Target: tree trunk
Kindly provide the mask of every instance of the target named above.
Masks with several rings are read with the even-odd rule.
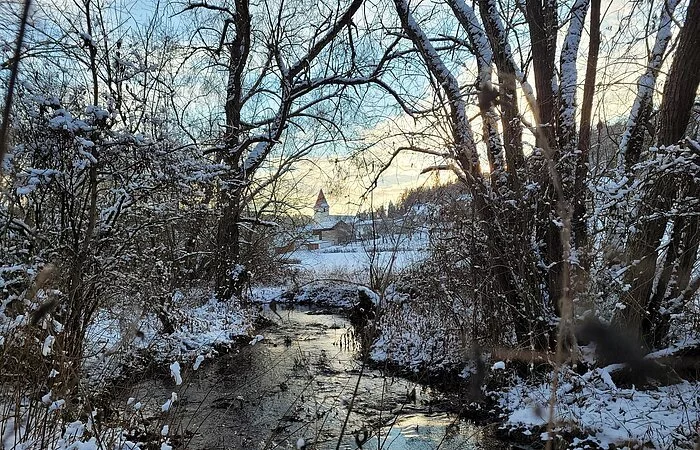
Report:
[[[537,169],[540,175],[541,197],[537,206],[537,220],[536,231],[539,242],[544,242],[544,263],[546,267],[544,274],[547,290],[546,295],[557,316],[561,314],[559,302],[563,292],[563,270],[561,230],[555,221],[559,214],[558,200],[554,183],[547,159],[551,158],[554,165],[559,161],[559,154],[555,137],[555,66],[557,27],[557,0],[531,0],[526,2],[526,14],[532,46],[532,62],[537,96],[536,101],[537,110],[535,114],[537,118],[536,146],[542,150],[543,156],[540,160]]]
[[[485,35],[477,19],[473,9],[461,0],[449,0],[449,4],[460,24],[466,31],[476,57],[478,72],[477,82],[479,89],[479,106],[483,124],[483,139],[487,147],[487,153],[490,169],[492,187],[498,192],[506,183],[505,165],[503,155],[503,148],[498,130],[498,116],[495,109],[497,98],[497,92],[493,87],[491,82],[493,54]]]
[[[512,59],[511,49],[503,32],[503,27],[494,0],[479,0],[480,13],[492,50],[494,61],[498,70],[498,78],[500,91],[499,102],[501,109],[501,124],[503,132],[503,143],[510,185],[512,190],[517,192],[521,189],[523,175],[518,173],[525,167],[522,143],[522,125],[517,101],[518,95],[516,88],[516,68]]]
[[[653,94],[657,76],[663,62],[667,47],[671,39],[671,26],[673,22],[672,15],[680,0],[668,0],[663,3],[654,45],[648,60],[647,69],[638,82],[638,90],[620,144],[620,156],[619,167],[620,171],[631,172],[632,168],[639,160],[643,147],[646,127],[652,110]]]
[[[663,98],[659,112],[659,124],[657,136],[658,145],[674,145],[683,137],[688,125],[700,80],[700,53],[697,48],[700,38],[700,0],[690,0],[685,23],[679,34],[678,47],[664,87]]]
[[[246,173],[241,169],[241,150],[239,145],[241,138],[241,113],[243,93],[244,72],[250,49],[250,39],[251,21],[248,0],[236,0],[235,37],[227,47],[229,54],[227,95],[225,104],[226,124],[224,147],[220,153],[221,159],[229,168],[229,176],[222,183],[219,202],[222,212],[217,229],[214,271],[215,287],[217,299],[221,301],[227,301],[233,297],[241,297],[246,270],[241,261],[241,253],[239,224],[243,207],[242,200],[247,181]]]
[[[223,207],[222,215],[218,225],[217,236],[217,247],[216,251],[218,258],[215,270],[216,298],[221,301],[227,301],[234,297],[240,298],[243,287],[241,276],[245,273],[245,268],[241,263],[240,233],[239,224],[241,215],[240,202],[240,191],[236,189],[221,192],[221,203]]]
[[[647,220],[641,223],[632,237],[628,252],[628,259],[632,265],[628,270],[626,280],[631,286],[624,300],[626,308],[618,315],[617,320],[621,325],[629,327],[632,332],[645,339],[645,344],[652,345],[664,336],[652,337],[651,332],[644,333],[642,328],[645,318],[656,316],[658,305],[650,305],[657,269],[657,251],[663,236],[667,221],[665,213],[670,211],[677,197],[680,186],[677,174],[669,173],[660,175],[651,185],[644,195],[640,217]],[[685,24],[679,35],[679,44],[665,84],[660,111],[660,126],[657,134],[659,145],[672,145],[682,138],[689,120],[692,106],[700,81],[700,54],[695,47],[700,40],[700,0],[691,0],[689,4]],[[684,287],[679,285],[678,291],[683,291]],[[649,306],[654,306],[654,311],[649,310]],[[679,229],[683,228],[683,224],[679,223]]]
[[[533,73],[535,77],[535,85],[537,96],[537,115],[539,119],[536,143],[537,147],[554,149],[555,145],[554,137],[555,77],[555,66],[556,42],[558,26],[557,19],[557,0],[528,0],[526,4],[526,16],[530,33],[530,37],[532,48],[532,55]]]
[[[588,240],[588,234],[586,224],[586,204],[588,193],[585,182],[588,176],[588,171],[593,99],[595,91],[597,62],[599,54],[600,42],[600,12],[601,0],[591,0],[591,8],[590,27],[589,34],[590,38],[587,61],[587,65],[584,83],[584,89],[579,130],[578,149],[573,198],[573,211],[572,228],[575,248],[579,250],[579,259],[583,269],[587,271],[589,264],[588,258],[580,251],[586,248]]]

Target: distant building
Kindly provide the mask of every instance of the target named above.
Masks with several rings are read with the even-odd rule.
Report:
[[[330,215],[330,206],[322,190],[320,190],[314,208],[314,215],[311,223],[308,228],[311,233],[311,239],[307,240],[305,245],[309,250],[313,250],[329,246],[342,244],[352,242],[355,238],[354,229],[355,217],[346,215]]]
[[[368,219],[360,220],[355,223],[355,232],[358,240],[368,240],[373,238],[377,233],[377,224],[375,220],[370,218]]]
[[[417,232],[425,232],[428,218],[438,210],[429,203],[418,203],[414,205],[405,213],[395,210],[392,217],[365,212],[357,215],[331,215],[330,206],[322,189],[320,190],[313,207],[314,213],[312,217],[305,217],[308,222],[295,228],[293,236],[285,235],[278,235],[275,251],[279,254],[291,253],[298,249],[317,250],[328,247],[346,244],[357,241],[390,241],[393,235],[412,235]]]

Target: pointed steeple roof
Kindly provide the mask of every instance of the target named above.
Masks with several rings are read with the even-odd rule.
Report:
[[[314,208],[315,210],[324,209],[328,210],[329,206],[322,189],[319,192]]]

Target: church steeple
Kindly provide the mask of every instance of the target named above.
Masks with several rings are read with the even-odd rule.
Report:
[[[314,208],[315,214],[329,214],[329,205],[326,199],[322,189],[319,192]]]

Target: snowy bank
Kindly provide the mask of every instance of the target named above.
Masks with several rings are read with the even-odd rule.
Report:
[[[202,305],[178,305],[177,309],[171,312],[175,326],[173,333],[164,333],[159,318],[154,314],[147,314],[142,317],[129,317],[125,311],[116,312],[105,310],[99,312],[95,320],[88,330],[86,341],[86,354],[90,355],[84,363],[85,374],[91,384],[107,384],[109,380],[122,376],[125,369],[138,365],[142,355],[147,355],[149,364],[162,364],[177,359],[181,361],[195,360],[198,356],[211,354],[217,348],[235,343],[240,336],[248,336],[253,330],[253,315],[235,305],[210,298]]]
[[[54,383],[64,366],[56,365],[51,359],[55,354],[54,344],[61,336],[49,334],[44,340],[37,340],[33,349],[47,361],[38,367],[46,370],[45,385],[39,376],[39,384],[30,388],[20,402],[3,392],[0,396],[0,449],[105,450],[133,450],[149,448],[158,445],[164,450],[172,448],[168,432],[154,437],[144,431],[149,422],[144,422],[142,403],[131,399],[122,406],[112,403],[109,409],[115,415],[107,421],[98,415],[102,413],[101,394],[111,394],[117,380],[124,377],[130,381],[138,379],[143,370],[155,368],[172,378],[176,386],[182,385],[189,372],[198,370],[206,359],[214,356],[217,350],[240,342],[242,335],[248,341],[253,329],[253,316],[236,304],[193,296],[186,298],[178,293],[167,306],[172,332],[165,332],[162,325],[162,313],[142,313],[133,309],[124,308],[104,309],[98,311],[86,334],[81,388],[79,396]],[[158,399],[163,406],[161,418],[157,425],[168,420],[167,413],[177,398],[174,392],[169,399]],[[93,414],[85,418],[85,411]]]
[[[582,375],[569,371],[560,376],[554,412],[555,433],[571,432],[582,437],[573,439],[573,448],[586,448],[584,443],[592,443],[604,448],[611,446],[642,446],[660,449],[693,449],[700,422],[700,382],[686,382],[644,391],[633,388],[619,388],[613,383],[608,368],[592,370]],[[499,404],[504,412],[505,429],[520,429],[538,439],[547,439],[546,431],[550,397],[552,393],[551,383],[548,379],[538,383],[528,383],[520,379],[516,384],[502,392],[495,392]]]
[[[350,282],[338,281],[315,281],[296,287],[259,287],[252,290],[251,301],[258,303],[265,303],[276,302],[306,304],[328,308],[341,308],[345,309],[352,308],[367,302],[377,306],[380,297],[366,286]]]

